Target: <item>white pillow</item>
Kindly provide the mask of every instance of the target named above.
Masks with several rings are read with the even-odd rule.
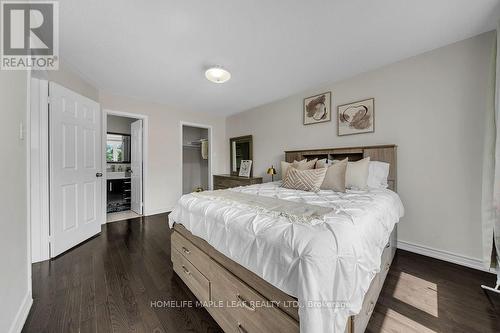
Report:
[[[346,171],[346,185],[345,183],[346,188],[357,189],[366,189],[367,187],[368,173],[369,169],[370,157],[365,158],[355,162],[349,162]]]
[[[389,173],[390,164],[385,162],[375,161],[370,161],[369,166],[368,176],[367,183],[368,187],[373,188],[382,188],[384,189],[388,187],[388,183],[387,181]]]

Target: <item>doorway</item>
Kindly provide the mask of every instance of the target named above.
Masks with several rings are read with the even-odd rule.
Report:
[[[182,169],[182,194],[204,191],[212,189],[211,154],[211,144],[212,130],[211,126],[189,123],[181,122],[181,141],[182,147],[181,151]]]
[[[144,142],[144,126],[147,120],[144,116],[112,111],[105,111],[103,117],[105,117],[105,124],[103,133],[105,158],[105,183],[106,181],[105,199],[106,223],[124,220],[143,216],[144,210]]]

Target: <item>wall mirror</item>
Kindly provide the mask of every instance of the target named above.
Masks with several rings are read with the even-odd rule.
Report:
[[[126,134],[114,133],[107,133],[106,156],[107,163],[130,163],[130,135]]]
[[[252,135],[247,135],[249,136],[245,136],[230,138],[230,165],[231,175],[238,175],[242,159],[243,160],[253,160],[252,149],[253,151]],[[253,170],[251,170],[250,177],[253,173]]]

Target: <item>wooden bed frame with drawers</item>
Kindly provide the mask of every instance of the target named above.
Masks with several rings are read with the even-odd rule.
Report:
[[[273,286],[258,276],[217,251],[204,240],[191,234],[182,224],[175,224],[171,236],[171,256],[174,270],[194,294],[202,303],[210,305],[205,307],[225,332],[254,333],[274,332],[299,333],[299,319],[296,299]],[[341,159],[346,157],[354,161],[370,156],[372,161],[381,161],[390,163],[390,171],[388,180],[390,189],[396,191],[396,145],[391,145],[289,151],[285,151],[286,161],[319,158]],[[345,332],[350,333],[359,333],[364,332],[374,308],[396,251],[397,228],[395,227],[382,254],[380,272],[374,277],[364,299],[362,309],[359,314],[349,317]],[[273,306],[260,307],[253,304],[265,304]],[[237,304],[240,306],[226,307],[226,304]]]

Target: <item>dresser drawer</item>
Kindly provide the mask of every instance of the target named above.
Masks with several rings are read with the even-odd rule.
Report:
[[[215,190],[220,189],[224,189],[236,187],[241,186],[245,186],[254,184],[258,184],[262,183],[262,177],[249,177],[251,178],[244,177],[240,177],[228,175],[213,175],[213,185]]]
[[[299,332],[299,323],[277,308],[272,306],[270,302],[215,262],[213,262],[213,273],[218,277],[212,281],[211,288],[211,300],[215,302],[221,302],[225,305],[224,312],[224,330],[231,332],[258,333],[273,332],[283,332],[292,333]]]
[[[236,180],[228,178],[226,179],[220,178],[216,178],[214,185],[215,186],[226,188],[230,188],[234,187],[243,186],[248,184],[248,182],[244,181]]]
[[[195,266],[186,259],[180,252],[175,249],[172,249],[171,256],[173,265],[173,269],[200,301],[204,301],[205,302],[210,300],[210,282],[201,272],[197,270]]]
[[[202,251],[190,241],[180,234],[178,232],[174,231],[171,236],[171,241],[172,253],[174,249],[180,253],[203,274],[209,278],[210,264],[211,258]]]

